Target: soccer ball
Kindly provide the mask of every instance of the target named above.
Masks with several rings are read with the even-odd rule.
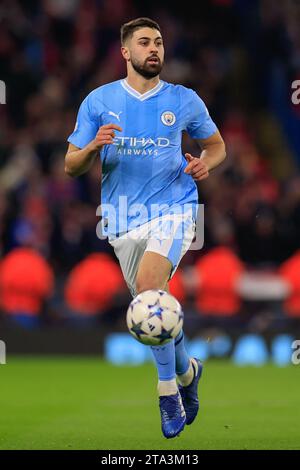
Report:
[[[130,304],[127,311],[127,325],[130,332],[138,341],[146,345],[162,345],[169,342],[178,335],[183,325],[183,312],[180,304],[173,296],[162,290],[149,290],[143,292],[135,297]]]

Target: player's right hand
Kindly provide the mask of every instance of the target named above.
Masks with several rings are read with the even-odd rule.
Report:
[[[105,145],[111,144],[113,143],[113,139],[115,136],[115,130],[120,131],[122,131],[122,128],[116,124],[110,123],[111,124],[104,125],[100,127],[93,142],[95,144],[96,148],[100,150]]]

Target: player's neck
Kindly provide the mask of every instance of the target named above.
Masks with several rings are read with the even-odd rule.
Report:
[[[149,91],[155,87],[159,82],[160,81],[159,76],[154,77],[150,79],[147,79],[138,74],[132,74],[128,73],[126,80],[130,87],[131,87],[135,90],[141,94],[143,94]]]

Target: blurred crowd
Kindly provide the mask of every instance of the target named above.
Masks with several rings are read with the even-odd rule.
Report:
[[[107,241],[96,238],[96,209],[100,201],[101,164],[97,163],[89,173],[75,180],[65,176],[64,158],[67,137],[73,130],[80,101],[94,88],[125,76],[125,65],[120,53],[119,30],[122,24],[137,16],[149,16],[160,23],[165,40],[166,62],[161,78],[170,82],[183,84],[196,90],[206,103],[226,142],[228,158],[209,178],[198,186],[200,202],[205,204],[205,245],[202,251],[190,251],[183,260],[182,267],[187,268],[218,247],[228,247],[247,269],[276,269],[297,252],[300,238],[300,107],[291,103],[291,82],[300,78],[300,1],[275,2],[271,0],[203,0],[197,10],[179,7],[170,2],[122,0],[2,0],[0,6],[0,79],[6,83],[6,105],[0,105],[0,251],[2,259],[17,249],[30,248],[41,255],[51,270],[46,282],[50,293],[52,283],[58,303],[63,291],[66,278],[89,256],[108,256],[115,261],[112,249]],[[182,150],[199,153],[194,143],[185,135]],[[114,282],[117,287],[122,283],[117,274]],[[283,113],[278,112],[278,102]]]

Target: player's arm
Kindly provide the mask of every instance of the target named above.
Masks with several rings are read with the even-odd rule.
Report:
[[[225,144],[218,130],[211,136],[207,138],[203,139],[195,139],[199,145],[202,150],[200,157],[201,158],[193,156],[188,153],[185,154],[188,164],[185,169],[184,172],[191,175],[195,181],[199,181],[204,179],[208,177],[211,170],[219,165],[226,157],[226,153]]]
[[[81,149],[74,145],[75,144],[70,143],[65,157],[65,171],[69,176],[76,177],[81,175],[87,172],[91,167],[95,159],[98,154],[102,149],[104,145],[109,145],[113,143],[113,139],[115,136],[115,130],[122,131],[121,127],[114,124],[106,124],[108,125],[101,126],[98,131],[95,138],[83,148]]]

